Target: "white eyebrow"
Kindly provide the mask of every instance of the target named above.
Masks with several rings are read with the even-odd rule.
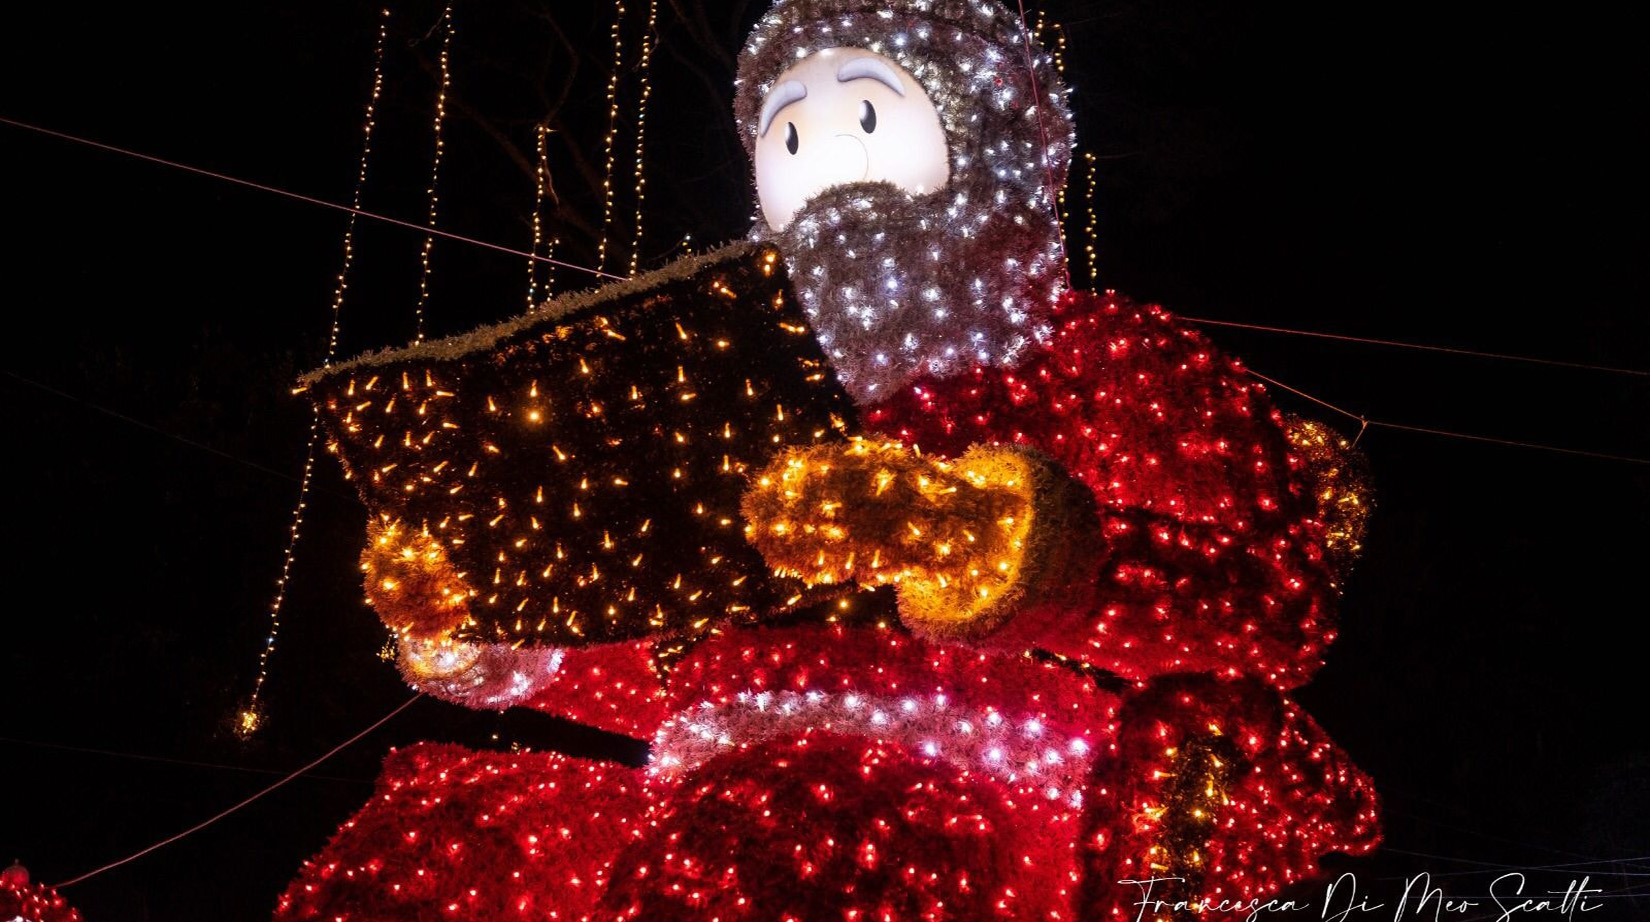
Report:
[[[805,85],[795,80],[788,80],[777,85],[771,92],[764,103],[759,120],[759,137],[765,136],[775,115],[786,106],[806,98],[807,90]]]
[[[856,57],[844,63],[837,73],[837,82],[846,82],[856,79],[866,78],[873,79],[883,84],[902,98],[906,94],[898,75],[889,66],[879,59],[871,57]]]

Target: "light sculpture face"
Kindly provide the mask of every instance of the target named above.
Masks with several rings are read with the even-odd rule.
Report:
[[[771,231],[782,231],[809,199],[830,188],[852,182],[885,181],[915,196],[943,189],[949,178],[948,148],[937,110],[923,86],[896,62],[881,55],[858,48],[829,48],[810,54],[782,72],[763,101],[754,151],[756,185],[763,217]]]

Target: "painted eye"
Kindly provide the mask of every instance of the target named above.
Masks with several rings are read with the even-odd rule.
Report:
[[[786,127],[785,145],[789,153],[793,155],[797,153],[799,146],[799,138],[794,123],[787,122]]]
[[[862,100],[860,107],[859,122],[863,130],[868,134],[874,132],[877,124],[877,119],[876,112],[872,104],[867,100]]]

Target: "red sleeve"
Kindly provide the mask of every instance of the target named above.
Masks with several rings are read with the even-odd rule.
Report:
[[[1157,306],[1138,306],[1112,294],[1070,293],[1059,303],[1050,342],[1013,370],[985,369],[943,380],[923,379],[865,414],[870,429],[942,455],[957,455],[973,444],[1019,444],[1043,451],[1092,492],[1102,523],[1093,566],[1082,573],[1092,586],[1071,586],[1074,607],[1053,621],[1039,618],[1026,642],[1134,678],[1187,670],[1253,674],[1285,689],[1302,684],[1321,663],[1321,650],[1333,639],[1334,573],[1325,556],[1314,504],[1263,386]]]
[[[606,731],[642,738],[649,737],[669,713],[662,684],[652,666],[652,640],[643,640],[567,649],[558,671],[524,706]]]

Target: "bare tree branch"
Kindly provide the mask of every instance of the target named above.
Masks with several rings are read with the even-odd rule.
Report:
[[[684,8],[682,0],[670,0],[670,5],[681,21],[694,36],[699,46],[718,60],[731,75],[736,69],[736,61],[717,37],[705,14],[703,3],[695,3],[692,17]]]
[[[478,111],[456,92],[449,88],[446,97],[447,103],[484,132],[521,171],[530,184],[536,184],[537,170],[536,163],[521,151],[515,142],[490,119]],[[423,70],[436,79],[440,78],[439,67],[421,52],[415,52],[416,59]]]

